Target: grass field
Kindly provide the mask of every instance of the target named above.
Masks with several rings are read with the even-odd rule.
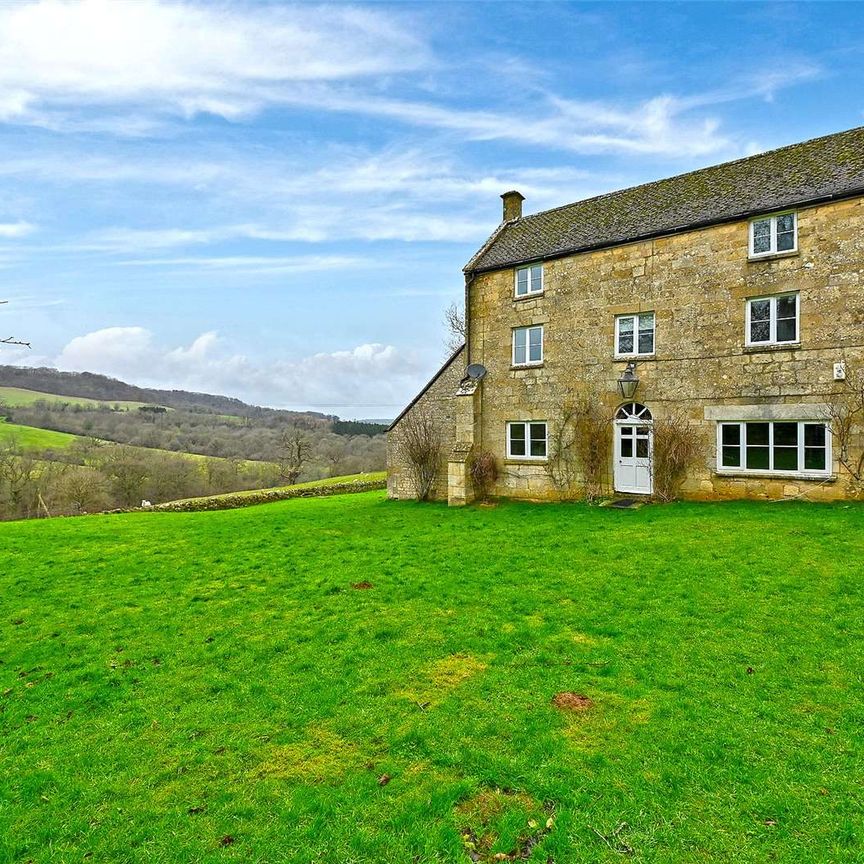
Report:
[[[21,449],[34,451],[60,450],[68,447],[81,437],[74,434],[11,423],[0,418],[0,444],[14,440]],[[209,459],[223,461],[223,457],[209,457],[201,454],[125,445],[118,445],[133,451],[140,451],[144,455],[160,454],[185,458],[199,463]],[[262,464],[253,460],[240,460],[247,467]],[[109,445],[115,442],[103,442]],[[314,484],[321,481],[310,481]]]
[[[6,422],[0,420],[0,442],[6,442],[13,440],[22,448],[28,450],[61,450],[70,446],[79,437],[72,434]]]
[[[4,404],[10,407],[24,407],[32,405],[38,402],[59,403],[77,405],[84,407],[93,408],[105,407],[110,408],[118,407],[122,410],[133,410],[148,403],[114,400],[99,400],[83,397],[76,397],[59,395],[21,388],[0,386],[0,404]]]
[[[858,862],[864,860],[864,689],[864,511],[860,507],[746,503],[654,506],[631,512],[571,505],[512,504],[463,509],[385,501],[380,492],[211,513],[122,515],[0,525],[0,862],[486,862],[519,855],[540,862]],[[552,703],[561,691],[575,695],[566,711]]]

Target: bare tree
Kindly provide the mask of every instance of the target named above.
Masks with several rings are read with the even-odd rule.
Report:
[[[30,348],[32,347],[30,343],[18,340],[11,336],[4,338],[0,338],[0,344],[6,345],[10,345],[19,346]],[[8,303],[8,299],[0,301],[0,305]]]
[[[281,480],[287,485],[292,485],[297,482],[305,464],[310,460],[313,448],[312,442],[307,433],[303,430],[295,426],[287,429],[282,433],[279,444],[277,461]]]
[[[413,481],[417,498],[424,501],[429,498],[441,463],[443,444],[438,426],[431,411],[423,405],[416,405],[401,421],[399,427],[400,440],[398,446],[401,456],[407,465]]]
[[[31,455],[19,447],[16,441],[12,440],[0,448],[0,497],[4,505],[3,509],[5,517],[29,516],[34,509],[38,491],[37,487],[38,465]]]
[[[454,302],[449,305],[445,310],[444,315],[444,322],[447,329],[447,334],[445,342],[447,348],[448,354],[452,354],[466,342],[466,319],[464,311],[461,307]]]

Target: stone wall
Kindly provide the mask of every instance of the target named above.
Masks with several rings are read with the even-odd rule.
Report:
[[[536,497],[558,497],[544,464],[506,459],[505,432],[507,420],[556,420],[569,391],[595,390],[611,420],[620,401],[615,384],[627,363],[614,357],[614,319],[617,314],[653,311],[656,317],[655,356],[636,361],[640,384],[635,399],[649,406],[656,419],[679,414],[698,426],[704,442],[704,461],[692,473],[682,490],[688,498],[779,497],[803,494],[824,499],[843,497],[848,489],[835,457],[834,478],[827,481],[718,475],[716,471],[716,413],[708,420],[711,408],[730,406],[822,404],[843,386],[833,380],[833,363],[845,360],[848,370],[864,369],[864,207],[860,198],[798,210],[798,253],[770,259],[748,261],[748,223],[743,221],[544,262],[544,294],[515,301],[513,269],[478,274],[469,285],[469,362],[482,362],[488,369],[482,392],[477,445],[500,456],[503,470],[497,494]],[[748,348],[745,344],[745,302],[748,297],[800,291],[800,343],[794,347]],[[544,363],[541,367],[511,368],[511,328],[544,323]]]
[[[455,443],[458,405],[456,395],[467,364],[463,347],[453,355],[408,410],[405,416],[418,410],[431,411],[435,422],[440,432],[442,444],[442,458],[431,498],[438,500],[448,500],[448,459]],[[388,497],[395,499],[411,499],[417,497],[415,486],[410,470],[400,451],[400,420],[391,427],[387,437],[387,481]]]

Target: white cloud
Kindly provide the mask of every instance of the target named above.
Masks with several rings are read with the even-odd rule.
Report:
[[[257,364],[244,355],[231,352],[214,332],[203,333],[187,346],[169,347],[159,344],[150,331],[141,326],[104,328],[72,339],[55,359],[54,364],[62,370],[99,372],[145,386],[181,388],[235,396],[251,402],[279,407],[308,407],[327,411],[339,406],[347,410],[374,407],[393,413],[417,391],[427,371],[413,355],[406,355],[391,345],[363,344],[350,349],[319,353],[306,357]]]
[[[11,223],[0,223],[0,238],[9,239],[24,237],[30,235],[36,230],[36,226],[31,223],[22,221]]]
[[[396,16],[381,11],[343,6],[290,6],[244,3],[233,6],[156,0],[37,0],[0,5],[0,119],[50,125],[53,117],[62,119],[71,106],[82,103],[96,107],[135,106],[187,116],[205,112],[232,119],[246,116],[279,99],[285,85],[378,75],[422,67],[429,57],[423,44],[398,24]]]
[[[147,258],[118,261],[122,266],[154,266],[254,274],[293,274],[376,267],[385,266],[386,262],[355,256],[232,256]]]

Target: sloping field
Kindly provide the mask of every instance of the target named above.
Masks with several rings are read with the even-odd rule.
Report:
[[[857,862],[864,859],[862,830],[864,614],[864,511],[859,507],[752,503],[654,506],[631,512],[571,505],[510,504],[464,509],[391,502],[376,492],[210,513],[124,515],[0,524],[0,861],[308,862],[665,862]]]
[[[58,403],[76,405],[89,408],[118,408],[122,410],[133,410],[146,404],[141,402],[123,401],[98,400],[85,397],[74,397],[48,393],[16,387],[0,386],[0,403],[12,407],[25,407],[40,402]]]
[[[32,450],[61,450],[71,445],[79,437],[68,433],[11,423],[0,420],[0,442],[7,442],[13,440],[23,449]]]
[[[73,434],[6,422],[0,417],[0,443],[15,441],[22,449],[35,451],[64,449],[82,437]],[[105,441],[105,445],[123,447],[129,450],[140,451],[145,454],[160,454],[186,458],[200,463],[207,460],[226,461],[223,457],[211,457],[192,453],[134,446]],[[245,466],[252,466],[269,464],[250,460],[239,460]]]

